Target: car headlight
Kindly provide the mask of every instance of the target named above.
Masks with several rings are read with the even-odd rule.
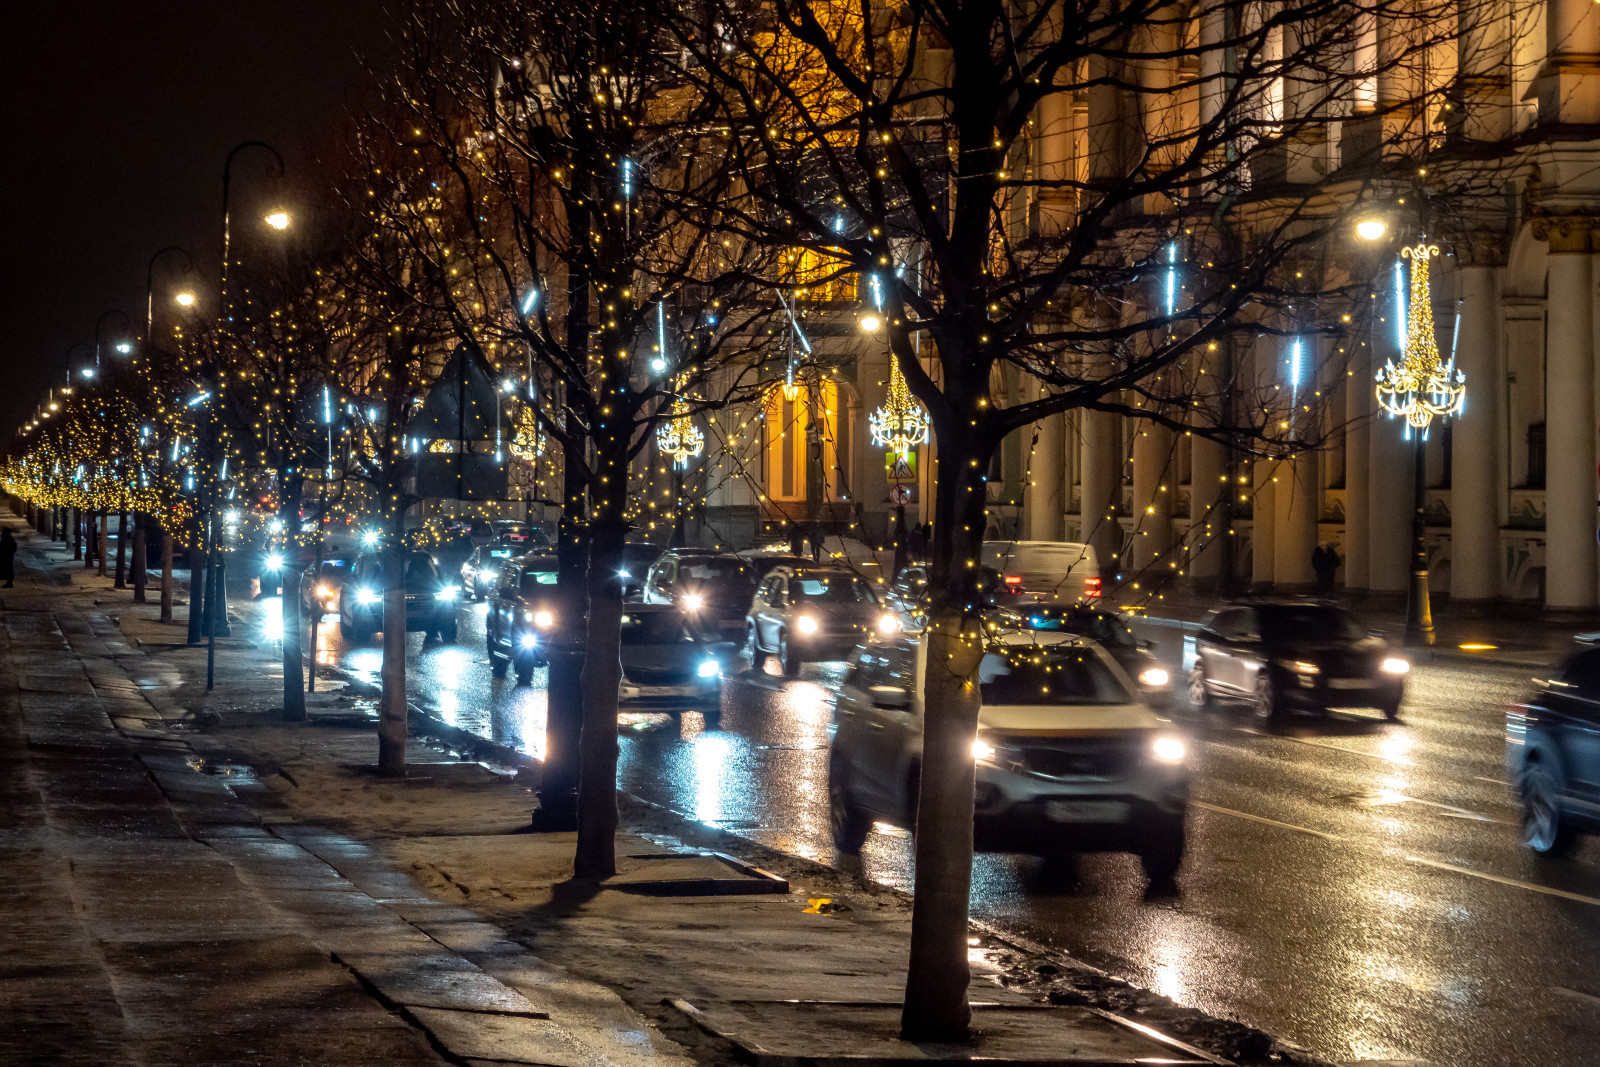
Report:
[[[712,678],[720,675],[720,665],[716,660],[708,659],[701,662],[698,666],[697,671],[697,675],[702,678]]]
[[[554,618],[553,613],[547,610],[541,610],[534,613],[532,620],[536,626],[547,629],[553,626],[554,622]]]
[[[876,628],[880,634],[889,635],[897,632],[902,628],[899,619],[895,616],[891,614],[884,614],[877,619]]]
[[[974,738],[972,745],[972,753],[975,761],[992,760],[997,753],[997,748],[982,738]]]
[[[330,586],[323,584],[315,587],[315,595],[320,598],[326,598],[331,596],[333,592]]]
[[[535,647],[537,640],[536,635],[531,633],[525,633],[520,636],[519,643],[522,648],[529,649]]]
[[[1161,688],[1167,686],[1170,682],[1170,674],[1164,667],[1154,667],[1145,668],[1138,676],[1138,682],[1142,685],[1152,688]]]
[[[378,603],[381,598],[379,593],[371,589],[365,588],[357,589],[357,600],[359,604],[369,606]]]
[[[623,568],[618,570],[618,578],[625,580],[630,579],[632,576],[630,570]]]
[[[273,571],[281,570],[284,565],[284,556],[280,553],[271,553],[266,558],[266,568]]]
[[[1153,759],[1159,762],[1170,764],[1182,763],[1187,754],[1187,747],[1184,741],[1174,736],[1164,735],[1156,738],[1152,743],[1150,752]]]
[[[1380,665],[1380,670],[1386,673],[1396,675],[1403,675],[1409,672],[1412,666],[1406,658],[1395,656],[1391,656],[1383,659]]]
[[[796,628],[799,633],[808,635],[817,633],[819,629],[818,621],[814,616],[806,615],[801,615],[796,620]]]
[[[1316,664],[1304,661],[1280,659],[1275,661],[1277,666],[1297,674],[1312,675],[1320,673],[1320,669]]]
[[[684,609],[692,612],[700,610],[704,605],[704,598],[701,594],[690,593],[684,595],[681,599],[681,604]]]
[[[458,587],[452,585],[444,587],[437,591],[435,595],[437,600],[446,602],[455,600],[459,593]]]

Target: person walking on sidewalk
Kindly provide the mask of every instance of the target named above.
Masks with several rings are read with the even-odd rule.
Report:
[[[1311,563],[1317,578],[1317,588],[1319,595],[1327,597],[1334,594],[1336,573],[1342,562],[1335,548],[1331,544],[1325,543],[1320,545],[1313,551]]]
[[[8,526],[0,532],[0,578],[4,579],[3,588],[10,588],[14,586],[14,559],[17,549],[17,543]]]

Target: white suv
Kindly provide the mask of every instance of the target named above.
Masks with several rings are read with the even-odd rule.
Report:
[[[976,763],[975,848],[1051,856],[1091,851],[1136,852],[1152,881],[1169,881],[1181,862],[1189,781],[1186,741],[1139,699],[1136,687],[1110,657],[1092,641],[1064,633],[1023,631],[995,635],[978,671],[982,703],[973,751]],[[911,829],[915,821],[921,754],[926,645],[918,633],[876,640],[857,649],[836,704],[829,772],[830,821],[835,845],[844,853],[859,852],[875,819]]]

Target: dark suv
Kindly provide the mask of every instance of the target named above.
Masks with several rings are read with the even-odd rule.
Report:
[[[1382,639],[1368,631],[1351,613],[1333,603],[1305,598],[1258,598],[1229,605],[1212,613],[1192,638],[1194,659],[1189,679],[1191,703],[1200,710],[1219,698],[1249,701],[1263,720],[1277,720],[1292,709],[1322,713],[1333,707],[1377,707],[1390,720],[1398,717],[1410,661],[1393,653]]]
[[[746,635],[754,669],[761,670],[769,653],[777,655],[785,674],[796,675],[804,661],[844,660],[854,647],[879,634],[893,634],[902,624],[880,604],[868,580],[844,568],[811,566],[806,568],[778,567],[763,579],[750,605]]]
[[[582,620],[562,620],[557,590],[557,559],[556,555],[536,554],[508,560],[502,564],[486,619],[486,641],[492,672],[497,677],[505,675],[508,665],[514,665],[518,682],[529,684],[535,667],[547,662],[550,639],[555,629],[562,625],[582,625]]]
[[[437,634],[442,641],[453,642],[457,637],[456,611],[459,600],[459,587],[447,579],[431,555],[418,551],[409,551],[404,554],[404,593],[406,630]],[[342,586],[339,596],[339,621],[341,637],[355,643],[363,643],[383,629],[383,603],[386,580],[383,558],[375,554],[366,554],[358,558],[349,578]]]
[[[1524,843],[1536,852],[1559,856],[1569,853],[1579,833],[1600,833],[1600,646],[1600,633],[1581,636],[1582,646],[1536,681],[1536,690],[1525,702],[1507,709],[1506,756],[1508,771],[1522,809],[1521,827]]]
[[[677,549],[666,552],[650,569],[643,588],[642,601],[648,604],[677,604],[700,634],[710,640],[741,640],[744,634],[746,616],[756,584],[756,571],[749,562],[737,556],[691,549]]]

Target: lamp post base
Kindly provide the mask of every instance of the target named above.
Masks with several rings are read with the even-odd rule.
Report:
[[[1426,541],[1426,483],[1425,442],[1420,433],[1414,433],[1414,500],[1412,538],[1412,566],[1410,575],[1404,643],[1409,647],[1430,647],[1434,644],[1435,636],[1431,615],[1429,569]]]

